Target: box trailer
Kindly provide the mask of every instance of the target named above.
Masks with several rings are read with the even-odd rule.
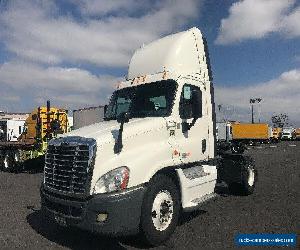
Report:
[[[232,139],[231,127],[231,123],[229,122],[216,122],[216,137],[217,141],[223,141],[230,142]]]
[[[269,142],[270,138],[270,134],[269,125],[264,123],[233,123],[231,126],[232,136],[232,140],[245,143],[250,144],[258,142],[260,143]]]

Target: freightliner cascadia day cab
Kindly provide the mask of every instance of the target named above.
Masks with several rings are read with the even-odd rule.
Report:
[[[296,132],[294,128],[292,127],[285,127],[282,129],[282,133],[281,138],[283,140],[295,140],[296,138]]]
[[[256,172],[253,162],[246,156],[239,154],[224,153],[222,157],[216,155],[214,97],[206,42],[198,28],[192,29],[165,37],[140,48],[134,54],[130,62],[127,80],[120,83],[110,100],[103,122],[84,127],[50,141],[45,160],[44,179],[41,188],[41,196],[42,212],[60,224],[66,226],[74,226],[102,234],[125,235],[140,233],[145,240],[152,245],[158,245],[169,238],[175,229],[181,211],[190,211],[198,208],[204,202],[216,196],[216,188],[219,183],[225,183],[246,195],[253,193],[256,179]]]

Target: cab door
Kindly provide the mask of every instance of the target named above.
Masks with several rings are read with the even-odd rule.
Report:
[[[208,118],[207,101],[205,97],[205,90],[203,85],[193,80],[187,80],[183,86],[181,92],[179,107],[179,113],[178,122],[180,125],[180,129],[176,131],[176,136],[177,142],[179,146],[180,152],[180,156],[183,163],[187,163],[206,160],[208,159]]]

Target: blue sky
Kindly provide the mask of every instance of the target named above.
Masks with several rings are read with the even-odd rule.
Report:
[[[216,92],[216,102],[223,105],[224,109],[221,116],[242,121],[249,121],[249,97],[261,97],[263,101],[260,107],[255,107],[257,112],[261,111],[261,120],[269,121],[272,114],[283,112],[288,113],[292,124],[300,126],[300,118],[299,113],[300,99],[300,3],[295,0],[246,0],[240,1],[226,0],[222,1],[216,0],[164,0],[143,1],[131,0],[92,0],[88,1],[76,0],[49,1],[45,0],[2,0],[0,6],[0,85],[1,89],[0,110],[29,112],[38,105],[42,105],[47,99],[51,99],[53,104],[69,109],[104,104],[113,90],[114,84],[126,75],[127,65],[131,55],[142,43],[146,44],[160,37],[195,26],[201,29],[208,42]]]

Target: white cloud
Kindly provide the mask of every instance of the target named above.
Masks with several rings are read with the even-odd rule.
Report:
[[[296,37],[300,36],[300,5],[299,7],[294,9],[291,13],[283,18],[281,28],[281,32],[285,33],[286,34],[290,37]]]
[[[274,32],[280,32],[283,36],[290,37],[296,37],[300,35],[299,21],[300,19],[300,7],[295,8],[295,0],[244,0],[232,4],[229,10],[229,16],[221,20],[221,23],[216,41],[217,44],[225,44],[236,43],[244,40],[253,39],[260,39]]]
[[[126,13],[132,13],[139,10],[143,9],[150,3],[144,2],[146,1],[130,0],[100,0],[102,1],[96,0],[91,0],[87,1],[83,0],[71,0],[69,1],[79,5],[81,12],[86,15],[91,16],[107,15],[110,14],[123,11],[126,11]]]
[[[56,89],[61,91],[88,92],[95,90],[98,90],[107,84],[101,80],[106,78],[106,76],[99,77],[94,75],[87,71],[77,68],[48,67],[43,67],[38,65],[21,62],[11,62],[0,65],[0,84],[6,84],[15,89],[24,89],[32,87],[35,88],[39,88]]]
[[[21,98],[19,96],[15,95],[4,95],[6,96],[1,95],[1,99],[8,102],[12,102],[16,103],[14,102],[19,102]]]
[[[300,55],[295,55],[294,59],[296,62],[300,62]]]
[[[88,71],[82,69],[76,68],[50,67],[44,67],[34,64],[30,64],[23,62],[11,62],[0,65],[0,80],[1,96],[0,105],[4,106],[6,102],[14,103],[19,102],[23,97],[30,101],[31,107],[21,107],[30,110],[35,106],[44,104],[47,99],[53,100],[58,105],[64,105],[71,109],[78,107],[103,104],[107,103],[107,98],[114,88],[114,84],[121,80],[120,78],[109,75],[101,75],[99,76],[92,74]]]
[[[271,116],[275,113],[287,113],[292,121],[300,126],[299,108],[300,106],[300,69],[295,69],[283,73],[277,78],[266,82],[240,87],[224,87],[216,86],[216,104],[223,104],[224,107],[231,106],[231,111],[228,118],[233,120],[250,121],[250,108],[249,99],[254,97],[263,99],[261,105],[262,114],[261,115],[262,120],[269,122]]]
[[[180,28],[190,20],[199,14],[199,4],[203,1],[191,0],[187,0],[183,2],[179,0],[171,0],[161,1],[152,8],[144,9],[141,15],[133,16],[123,14],[121,15],[104,15],[111,11],[129,7],[133,10],[139,10],[141,4],[134,4],[135,1],[126,0],[125,2],[121,1],[89,1],[79,4],[83,19],[79,21],[70,15],[61,16],[59,10],[51,5],[42,6],[39,1],[11,1],[6,10],[2,11],[0,18],[0,23],[3,28],[3,33],[0,37],[8,50],[23,58],[38,62],[54,64],[60,64],[65,62],[78,63],[90,63],[105,67],[126,67],[133,51],[143,43],[149,42],[164,34],[172,32]],[[97,18],[93,18],[89,16],[85,17],[86,12],[93,14],[93,11],[98,14]]]
[[[187,0],[183,2],[179,0],[155,0],[150,2],[134,0],[92,0],[88,1],[80,0],[65,0],[64,3],[71,4],[73,8],[62,7],[59,1],[41,0],[16,0],[0,2],[0,41],[4,46],[2,50],[11,53],[8,61],[0,65],[0,86],[1,90],[0,107],[16,111],[29,111],[38,105],[44,104],[47,99],[53,100],[54,105],[67,107],[72,109],[85,106],[105,104],[113,89],[112,84],[121,78],[110,75],[96,75],[89,71],[94,65],[101,68],[101,73],[109,68],[114,72],[118,72],[118,68],[125,68],[134,50],[144,43],[149,42],[163,35],[177,31],[199,15],[202,0]],[[65,65],[76,65],[71,67]],[[82,65],[87,69],[82,69]]]

